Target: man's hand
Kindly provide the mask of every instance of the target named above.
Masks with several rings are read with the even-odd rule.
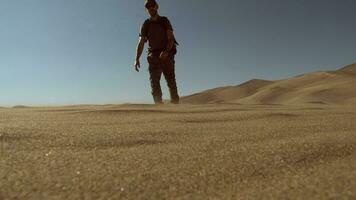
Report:
[[[134,67],[137,72],[139,72],[140,65],[140,61],[139,60],[135,60]]]
[[[136,52],[136,56],[135,60],[134,67],[137,72],[139,72],[140,65],[140,61],[139,60],[141,55],[144,48],[145,41],[145,37],[139,37],[139,41],[137,45]]]
[[[164,60],[168,57],[169,53],[170,52],[164,51],[162,53],[161,51],[159,58],[162,60]]]

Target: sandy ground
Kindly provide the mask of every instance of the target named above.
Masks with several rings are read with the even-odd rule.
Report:
[[[356,107],[335,107],[323,105],[299,106],[255,105],[166,105],[162,106],[142,105],[75,106],[51,108],[0,108],[0,199],[189,199],[356,199]]]

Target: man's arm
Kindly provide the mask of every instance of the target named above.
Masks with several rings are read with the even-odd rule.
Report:
[[[136,71],[139,71],[140,65],[140,61],[139,61],[143,51],[145,42],[146,41],[144,37],[139,37],[139,41],[137,45],[136,52],[136,57],[134,65]]]
[[[174,39],[173,30],[169,30],[168,28],[167,32],[168,44],[166,50],[168,52],[170,52],[172,49],[174,45]]]
[[[165,32],[167,32],[167,35],[168,43],[166,48],[165,51],[164,51],[160,54],[160,58],[164,60],[165,59],[168,57],[169,53],[172,49],[174,46],[174,39],[173,30],[169,29]]]
[[[171,24],[167,17],[163,17],[164,21],[166,32],[168,42],[166,47],[165,51],[160,54],[160,58],[162,59],[166,59],[168,56],[173,47],[174,47],[175,43],[173,32],[173,29]]]

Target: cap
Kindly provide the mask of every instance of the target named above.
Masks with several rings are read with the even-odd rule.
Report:
[[[148,4],[155,4],[153,5],[157,4],[156,0],[145,0],[145,6]]]

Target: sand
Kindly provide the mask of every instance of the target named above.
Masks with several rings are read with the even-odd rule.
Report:
[[[53,107],[49,108],[0,108],[0,199],[356,199],[356,107],[321,105],[300,106],[215,104],[195,105],[160,105],[122,105]]]

